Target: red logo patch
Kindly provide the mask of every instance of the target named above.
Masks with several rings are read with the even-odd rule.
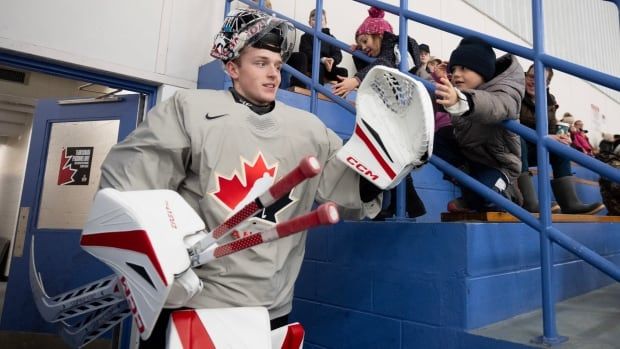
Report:
[[[240,175],[235,172],[230,178],[225,178],[221,176],[217,178],[219,190],[212,194],[216,197],[232,211],[245,199],[251,194],[258,181],[262,179],[269,180],[269,186],[273,184],[277,169],[277,164],[269,167],[264,160],[263,155],[259,153],[253,164],[243,161],[243,169]],[[252,198],[259,194],[255,193]]]

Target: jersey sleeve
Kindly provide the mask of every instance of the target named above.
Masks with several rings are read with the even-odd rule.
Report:
[[[382,199],[382,194],[380,194],[374,199],[368,202],[363,202],[360,196],[360,176],[342,162],[336,158],[336,153],[342,146],[342,141],[333,131],[326,129],[329,145],[329,156],[321,175],[319,186],[316,198],[317,202],[334,201],[340,208],[340,214],[343,219],[362,219],[365,217],[375,217],[381,209]]]
[[[184,126],[182,109],[180,107],[180,96],[178,92],[172,97],[153,108],[148,114],[145,120],[124,140],[113,147],[102,164],[100,188],[110,187],[120,190],[168,189],[176,190],[185,177],[187,167],[190,157],[190,140]]]

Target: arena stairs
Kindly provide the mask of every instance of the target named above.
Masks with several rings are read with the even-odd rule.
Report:
[[[442,222],[441,215],[446,209],[447,202],[459,194],[459,190],[451,183],[442,179],[443,174],[430,164],[413,173],[414,182],[427,208],[427,214],[415,220],[343,222],[335,226],[313,230],[308,236],[306,256],[296,287],[292,318],[302,323],[306,330],[305,349],[338,348],[521,348],[542,347],[531,341],[542,334],[541,297],[541,277],[538,232],[521,223],[502,218],[492,221],[469,220]],[[569,338],[559,348],[620,348],[620,287],[610,278],[560,247],[554,246],[554,276],[558,333]],[[620,220],[605,216],[605,210],[593,221],[587,217],[554,216],[559,229],[616,264],[620,263]],[[335,103],[319,98],[317,115],[344,140],[351,135],[355,116]],[[579,196],[586,202],[600,201],[597,174],[575,164],[574,168]],[[219,88],[229,85],[218,62],[202,66],[198,85],[203,88]],[[310,100],[306,95],[281,89],[277,98],[290,105],[309,110]]]

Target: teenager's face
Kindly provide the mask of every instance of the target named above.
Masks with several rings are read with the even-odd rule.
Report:
[[[430,58],[430,53],[429,53],[425,51],[420,51],[420,60],[422,64],[427,64],[429,62]]]
[[[369,56],[373,57],[377,57],[380,53],[382,37],[377,35],[361,34],[356,39],[357,44],[359,48],[363,51]]]
[[[321,24],[322,28],[326,28],[327,27],[326,16],[324,15],[322,16],[321,17]],[[315,23],[315,16],[310,16],[309,19],[309,23],[310,27],[314,27]]]
[[[252,47],[245,47],[239,58],[226,64],[226,68],[233,81],[234,88],[238,93],[251,102],[258,105],[265,105],[274,101],[281,78],[280,70],[283,64],[280,54],[266,49],[259,49]]]
[[[456,87],[460,89],[474,89],[481,85],[484,81],[481,75],[472,70],[462,66],[458,65],[454,65],[452,68],[452,84]]]

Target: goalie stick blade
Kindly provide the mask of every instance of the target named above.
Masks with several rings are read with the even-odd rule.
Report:
[[[60,333],[61,338],[72,348],[81,348],[88,344],[103,334],[129,316],[131,312],[126,302],[121,302],[104,309],[100,309],[91,316],[86,317],[83,321],[73,327],[63,321]]]
[[[115,304],[125,300],[118,286],[118,277],[114,275],[109,276],[55,296],[51,298],[46,292],[39,272],[37,272],[35,260],[35,241],[33,236],[31,247],[29,275],[31,288],[36,306],[43,319],[49,322],[55,322],[86,314]]]

